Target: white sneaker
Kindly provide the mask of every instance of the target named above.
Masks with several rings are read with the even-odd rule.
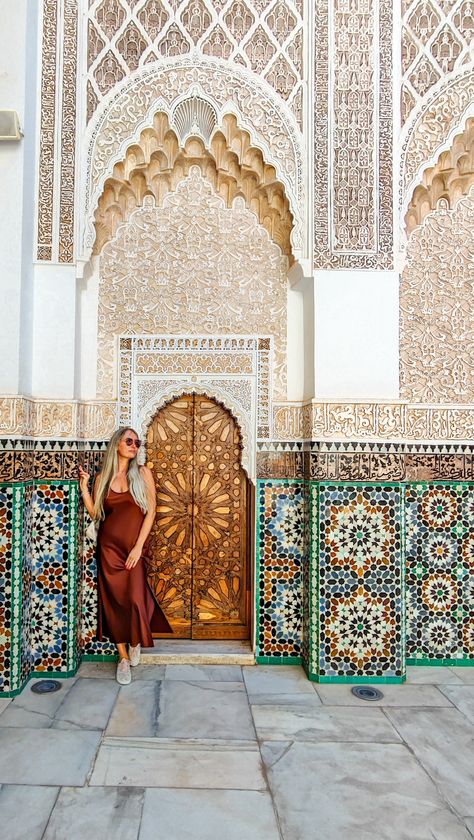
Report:
[[[133,667],[137,666],[140,663],[141,647],[139,643],[137,646],[133,647],[130,644],[129,649],[130,665]]]
[[[131,683],[131,678],[130,661],[124,658],[119,661],[117,666],[116,677],[117,682],[121,685],[126,685]]]

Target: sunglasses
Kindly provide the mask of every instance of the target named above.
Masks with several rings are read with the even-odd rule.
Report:
[[[134,439],[130,437],[128,437],[124,439],[125,444],[128,446],[136,445],[134,446],[138,449],[141,445],[142,444],[141,440],[137,439]]]

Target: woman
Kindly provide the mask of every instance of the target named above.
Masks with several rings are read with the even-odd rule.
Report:
[[[117,681],[123,685],[131,682],[131,666],[138,665],[140,657],[140,646],[153,647],[152,632],[173,632],[148,586],[145,564],[143,557],[147,539],[155,517],[155,489],[152,473],[147,467],[138,465],[137,457],[141,441],[131,428],[121,427],[113,435],[106,450],[102,471],[96,476],[92,497],[89,488],[90,475],[79,466],[80,486],[85,506],[90,516],[99,523],[98,538],[98,592],[99,598],[97,639],[102,640],[104,634],[116,643],[118,651]]]

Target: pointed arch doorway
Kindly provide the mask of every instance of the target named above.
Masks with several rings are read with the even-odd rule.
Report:
[[[157,513],[150,540],[149,581],[173,629],[174,638],[209,639],[250,639],[251,592],[250,555],[251,485],[241,465],[241,436],[239,428],[230,412],[213,399],[196,394],[184,394],[159,410],[149,425],[147,436],[147,463],[154,475],[157,495]]]

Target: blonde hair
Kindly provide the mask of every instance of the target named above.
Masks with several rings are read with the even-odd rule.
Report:
[[[94,506],[94,520],[99,521],[104,519],[104,503],[109,491],[111,482],[118,471],[118,447],[124,434],[129,431],[138,437],[132,428],[123,426],[118,429],[112,436],[108,444],[105,454],[102,469],[98,483]],[[135,501],[146,515],[148,508],[148,498],[146,485],[137,460],[138,450],[136,456],[129,463],[127,478],[130,491]]]

